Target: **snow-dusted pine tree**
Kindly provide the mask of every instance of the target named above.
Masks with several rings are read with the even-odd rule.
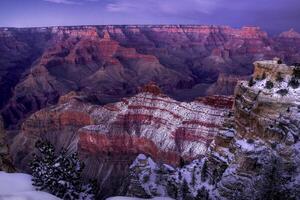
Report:
[[[38,154],[35,154],[33,159],[30,165],[32,172],[33,180],[33,185],[37,187],[38,190],[43,190],[48,192],[56,196],[66,200],[89,200],[94,199],[95,184],[84,184],[81,179],[81,173],[84,167],[83,163],[79,161],[78,156],[76,153],[68,155],[66,150],[62,149],[57,155],[55,152],[55,148],[50,142],[46,141],[38,141],[35,146],[38,150]]]

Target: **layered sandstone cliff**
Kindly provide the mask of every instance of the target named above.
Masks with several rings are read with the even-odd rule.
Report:
[[[150,81],[156,81],[164,92],[176,99],[185,100],[192,100],[197,97],[212,94],[232,95],[236,80],[252,73],[252,62],[256,60],[267,59],[278,56],[289,63],[299,62],[300,40],[297,33],[292,30],[274,38],[269,36],[263,31],[256,27],[246,27],[239,29],[235,29],[225,26],[171,26],[158,26],[90,26],[68,27],[30,28],[21,29],[9,28],[0,28],[0,35],[0,64],[2,68],[0,75],[0,107],[6,125],[12,128],[17,128],[26,117],[38,110],[47,106],[56,104],[59,98],[71,91],[76,90],[91,96],[95,101],[102,104],[118,101],[122,98],[138,93],[138,87]]]
[[[214,137],[219,131],[226,115],[230,109],[232,102],[231,97],[217,96],[206,99],[201,99],[188,103],[176,101],[164,95],[156,85],[151,83],[140,90],[140,93],[130,98],[126,98],[119,102],[100,106],[92,103],[90,99],[75,92],[70,93],[60,98],[58,105],[49,107],[34,114],[24,122],[21,133],[15,138],[12,147],[12,153],[15,165],[20,168],[26,169],[34,148],[35,142],[39,139],[49,139],[58,149],[64,147],[73,152],[77,151],[86,165],[84,173],[86,178],[97,178],[98,180],[101,198],[114,194],[125,194],[127,190],[129,167],[138,154],[143,153],[150,156],[157,161],[165,162],[175,166],[184,161],[188,161],[205,154]]]
[[[299,67],[280,64],[277,60],[256,62],[253,77],[255,81],[241,82],[236,86],[235,94],[234,113],[230,114],[224,122],[223,129],[218,132],[204,157],[180,168],[174,168],[170,166],[158,164],[145,156],[139,156],[131,167],[132,178],[128,195],[149,196],[169,196],[179,199],[292,199],[299,199],[300,192],[299,188],[300,161],[299,157],[300,147],[299,135],[300,131],[299,110],[299,97],[300,93],[299,82]]]

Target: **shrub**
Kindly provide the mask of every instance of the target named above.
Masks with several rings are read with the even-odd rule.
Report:
[[[208,177],[208,166],[206,161],[205,159],[201,170],[201,181],[204,182],[205,182]]]
[[[283,62],[280,58],[277,62],[278,64],[282,64]]]
[[[276,92],[282,96],[284,96],[288,94],[288,90],[286,89],[281,89]]]
[[[57,154],[55,154],[55,148],[50,142],[46,141],[38,141],[35,145],[38,151],[39,155],[35,154],[33,159],[30,164],[30,167],[32,171],[32,181],[34,186],[39,190],[46,191],[60,198],[65,199],[76,199],[87,200],[94,199],[95,184],[84,184],[81,180],[81,173],[84,167],[83,163],[79,161],[77,154],[66,155],[68,151],[62,150]]]
[[[293,70],[293,75],[296,79],[300,79],[300,66],[295,66],[295,68]]]
[[[281,73],[279,71],[276,76],[276,81],[281,82],[284,80]]]
[[[299,86],[299,81],[294,77],[293,76],[289,82],[289,86],[290,86],[294,89],[298,88]]]
[[[254,143],[254,140],[252,138],[248,138],[250,139],[247,139],[247,143],[252,144]]]
[[[144,175],[143,178],[143,183],[147,183],[150,179],[150,176],[148,175]]]
[[[274,149],[276,148],[277,144],[278,143],[273,142],[275,143],[271,143],[271,148]]]
[[[267,81],[265,87],[265,88],[270,89],[271,89],[275,86],[274,85],[272,81]]]
[[[210,199],[209,192],[206,188],[205,190],[205,187],[201,186],[203,187],[197,191],[197,196],[196,194],[195,200],[206,200]]]
[[[248,86],[251,87],[254,85],[255,85],[255,82],[252,76],[248,82]]]

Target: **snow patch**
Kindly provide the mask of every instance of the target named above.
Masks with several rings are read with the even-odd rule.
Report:
[[[50,194],[45,192],[37,191],[35,189],[32,185],[31,176],[26,174],[18,173],[12,173],[0,172],[0,200],[60,200],[60,199]]]
[[[124,197],[119,196],[115,197],[111,197],[106,199],[107,200],[174,200],[174,199],[167,197],[157,197],[149,199],[145,199],[132,197]]]
[[[254,149],[254,144],[251,144],[249,143],[245,140],[237,140],[236,143],[237,144],[244,150],[249,151],[253,151]]]

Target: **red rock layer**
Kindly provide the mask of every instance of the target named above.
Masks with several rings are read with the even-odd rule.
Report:
[[[4,67],[0,77],[0,93],[0,108],[6,124],[10,126],[20,125],[23,120],[34,112],[46,106],[55,104],[61,96],[75,90],[90,95],[92,100],[99,103],[115,102],[124,97],[136,94],[140,86],[152,81],[158,83],[167,94],[182,100],[192,100],[199,96],[219,94],[224,95],[232,95],[236,81],[234,77],[240,78],[252,73],[252,64],[253,60],[268,59],[277,56],[290,63],[299,62],[300,43],[299,34],[292,30],[281,34],[279,37],[272,38],[257,27],[246,27],[239,29],[235,29],[225,26],[182,26],[164,25],[162,26],[96,26],[60,27],[21,29],[0,29],[0,54],[3,55],[0,60]],[[221,75],[226,73],[226,77]]]
[[[100,181],[101,188],[108,194],[115,193],[113,185],[118,189],[122,187],[120,181],[128,176],[128,168],[138,154],[143,153],[152,157],[156,160],[177,166],[183,160],[190,160],[205,153],[213,138],[220,129],[226,114],[229,110],[223,106],[215,107],[197,101],[189,103],[181,103],[159,93],[159,88],[152,83],[142,88],[144,92],[130,98],[124,99],[120,102],[109,104],[102,106],[92,104],[83,96],[79,96],[74,91],[60,98],[60,104],[46,108],[34,114],[24,122],[21,133],[16,138],[12,147],[12,153],[15,165],[20,168],[26,169],[34,149],[34,143],[41,138],[50,140],[58,149],[62,147],[78,152],[81,159],[85,162],[86,166],[84,173],[86,178],[96,178]],[[228,101],[228,97],[216,97],[221,100]]]

